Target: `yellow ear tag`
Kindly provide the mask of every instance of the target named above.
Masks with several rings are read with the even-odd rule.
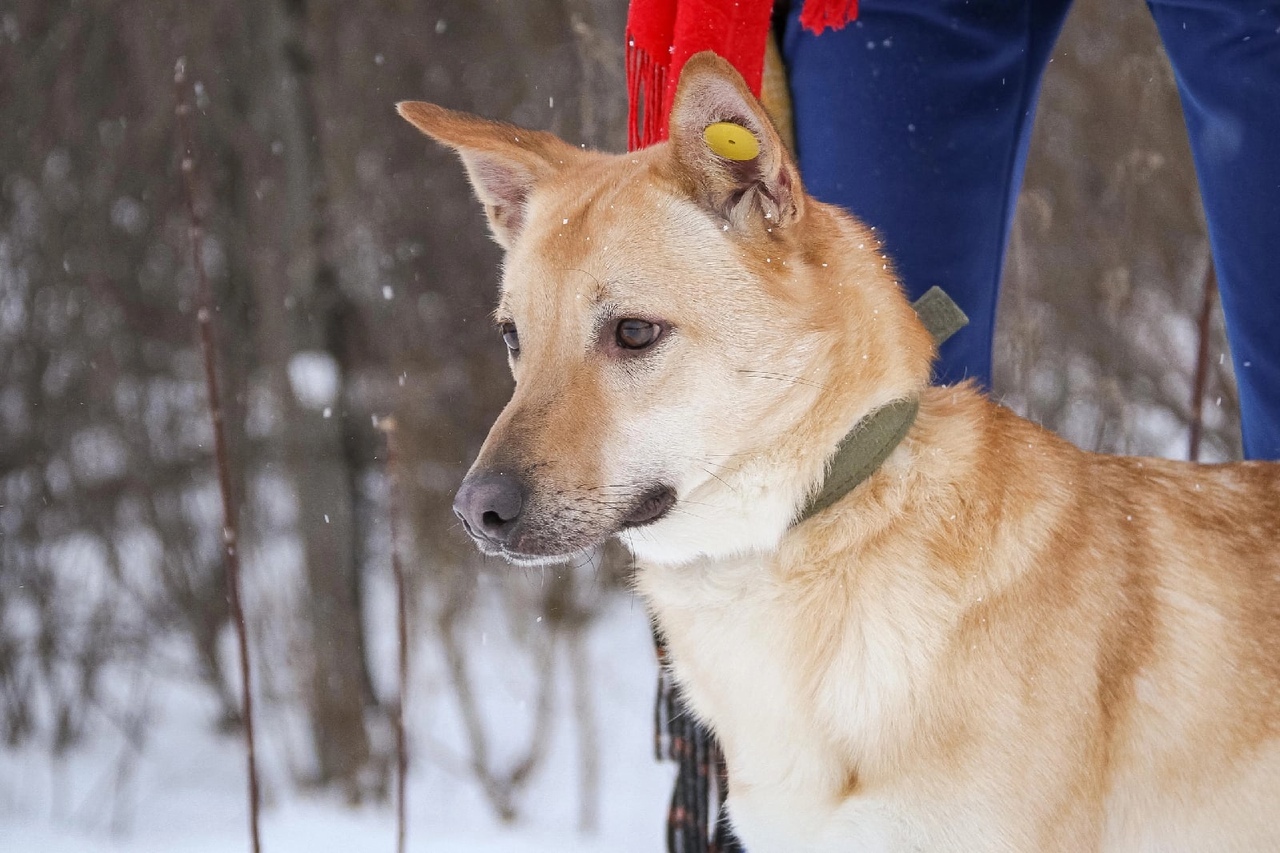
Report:
[[[753,159],[758,156],[760,147],[757,139],[753,133],[743,126],[730,122],[719,122],[709,125],[704,132],[704,140],[715,154],[736,161],[745,161]]]

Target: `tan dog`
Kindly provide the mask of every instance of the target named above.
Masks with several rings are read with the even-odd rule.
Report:
[[[704,53],[687,64],[673,110],[670,141],[624,157],[582,151],[547,135],[416,103],[400,104],[401,113],[423,131],[459,151],[507,256],[497,317],[510,349],[516,387],[459,493],[455,507],[482,549],[520,563],[554,562],[620,534],[638,558],[637,584],[670,643],[674,671],[694,709],[722,740],[730,772],[730,816],[750,851],[1280,851],[1280,464],[1202,465],[1088,454],[991,402],[971,386],[928,387],[934,345],[901,293],[871,233],[845,213],[805,196],[796,168],[762,110],[727,63]],[[830,507],[796,523],[843,437],[860,419],[892,400],[919,398],[919,417],[877,472]],[[720,120],[747,128],[760,149],[743,161],[715,154],[703,131]]]

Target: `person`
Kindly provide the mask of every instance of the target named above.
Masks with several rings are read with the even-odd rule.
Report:
[[[969,315],[972,325],[941,348],[938,380],[945,383],[972,377],[990,388],[992,341],[1001,267],[1023,172],[1041,78],[1071,0],[861,0],[855,22],[817,35],[801,26],[799,0],[786,11],[781,48],[789,79],[800,169],[808,191],[818,198],[845,207],[876,228],[912,299],[939,283]],[[1175,72],[1202,194],[1238,387],[1246,458],[1280,458],[1280,0],[1154,0],[1148,4]]]

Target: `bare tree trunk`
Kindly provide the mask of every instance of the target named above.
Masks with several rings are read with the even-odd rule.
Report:
[[[625,120],[622,114],[608,112],[610,104],[616,110],[625,104],[625,58],[621,31],[614,32],[611,10],[589,0],[563,0],[564,11],[573,35],[573,45],[579,70],[577,100],[577,133],[579,140],[592,147],[618,150],[625,142]]]
[[[370,761],[370,744],[364,716],[368,678],[363,653],[363,626],[358,604],[358,551],[349,457],[342,430],[341,405],[345,372],[337,355],[351,310],[339,287],[336,270],[329,256],[328,193],[312,77],[312,60],[306,40],[306,4],[301,0],[274,0],[265,11],[283,166],[288,260],[285,292],[263,311],[275,319],[277,384],[285,414],[285,462],[295,488],[308,588],[306,613],[312,658],[309,684],[310,726],[317,764],[317,785],[340,784],[354,801],[364,796],[363,771]]]
[[[396,595],[397,675],[397,692],[394,709],[396,763],[395,796],[396,820],[396,853],[405,853],[407,825],[407,806],[406,797],[408,762],[405,723],[405,711],[409,677],[408,611],[406,578],[400,552],[397,517],[400,506],[398,497],[400,493],[398,444],[394,417],[379,419],[378,428],[385,434],[386,442],[385,474],[387,486],[387,517],[390,537],[390,554]]]

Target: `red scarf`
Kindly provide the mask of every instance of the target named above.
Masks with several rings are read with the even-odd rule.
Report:
[[[688,58],[704,50],[711,50],[727,59],[741,73],[749,87],[758,97],[762,78],[766,42],[775,0],[631,0],[628,18],[626,55],[629,103],[629,149],[634,150],[667,138],[667,120],[679,74]],[[817,35],[827,28],[839,29],[857,16],[858,0],[805,0],[799,23]],[[650,100],[656,101],[656,108],[650,109]]]

